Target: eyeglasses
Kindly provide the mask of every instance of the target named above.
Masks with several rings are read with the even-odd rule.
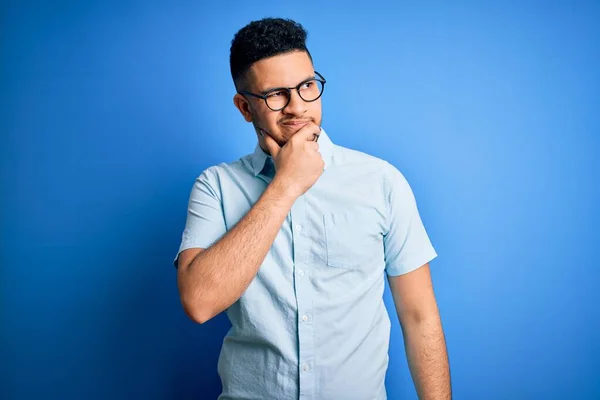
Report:
[[[320,98],[323,92],[326,81],[324,77],[315,70],[317,77],[306,80],[294,87],[283,87],[271,89],[262,95],[257,94],[246,91],[238,91],[239,94],[252,96],[264,100],[268,108],[274,111],[279,111],[285,108],[289,103],[291,99],[291,90],[295,89],[298,93],[301,99],[306,102],[313,102]]]

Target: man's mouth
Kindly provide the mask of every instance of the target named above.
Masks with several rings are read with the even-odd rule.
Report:
[[[281,123],[282,125],[287,126],[296,126],[305,125],[311,121],[309,120],[294,120],[292,121],[288,121]]]

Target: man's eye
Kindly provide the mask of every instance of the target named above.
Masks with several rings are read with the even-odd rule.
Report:
[[[310,82],[305,82],[302,86],[301,88],[303,89],[307,89],[311,87],[314,83],[313,81],[308,81]]]
[[[269,96],[266,97],[279,97],[285,95],[285,92],[283,91],[275,91],[277,92],[273,92],[267,95]]]

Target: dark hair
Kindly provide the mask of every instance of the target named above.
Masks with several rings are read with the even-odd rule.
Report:
[[[307,31],[298,23],[290,19],[274,18],[265,18],[260,20],[251,22],[236,33],[232,41],[230,52],[230,67],[232,77],[237,88],[242,85],[247,72],[254,63],[266,58],[295,51],[306,51],[312,62],[312,57],[306,46]]]

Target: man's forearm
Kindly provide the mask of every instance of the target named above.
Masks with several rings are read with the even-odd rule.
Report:
[[[451,399],[451,389],[449,365],[447,351],[444,334],[439,316],[435,316],[428,319],[406,323],[402,327],[406,352],[411,373],[419,399],[424,400],[444,400]]]
[[[195,311],[201,321],[209,320],[238,300],[254,278],[295,200],[295,196],[291,195],[274,180],[255,204],[237,224],[213,245],[200,253],[182,273],[181,290],[185,295],[185,300]]]

